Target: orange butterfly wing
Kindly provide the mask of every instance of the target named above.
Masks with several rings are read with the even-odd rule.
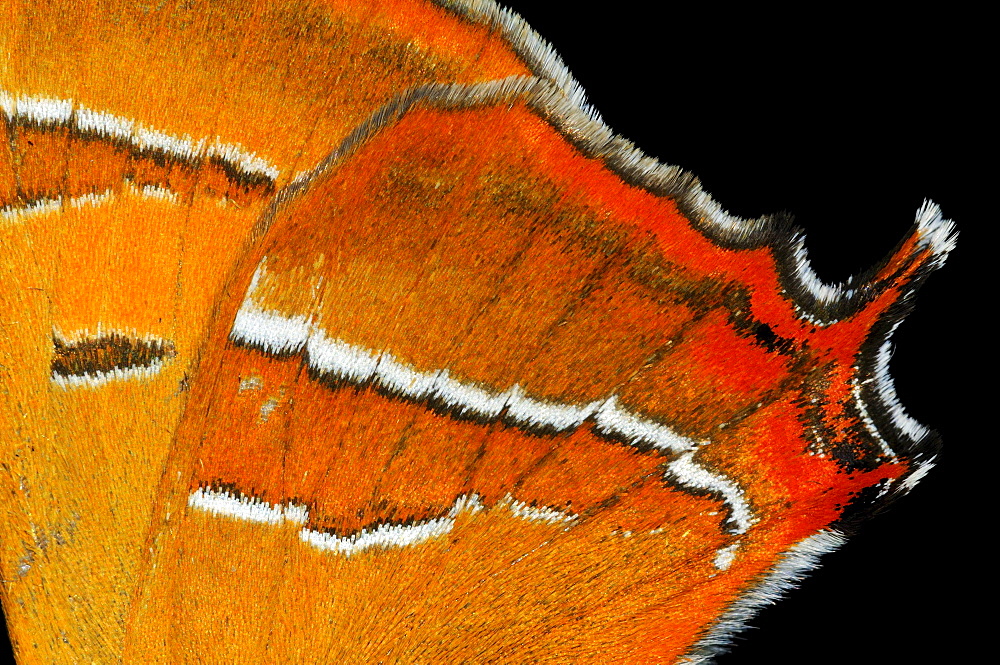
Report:
[[[228,287],[182,422],[160,507],[153,568],[132,630],[137,660],[168,660],[215,645],[276,659],[306,652],[366,663],[390,654],[404,661],[490,659],[652,661],[710,652],[744,606],[750,607],[842,539],[832,525],[865,487],[888,495],[907,487],[921,466],[903,432],[878,427],[868,412],[878,401],[879,346],[870,342],[893,316],[892,308],[947,248],[947,228],[929,207],[908,239],[833,323],[785,295],[800,284],[791,248],[760,246],[765,229],[742,230],[744,249],[719,247],[722,230],[703,217],[701,230],[682,212],[698,191],[666,170],[646,174],[667,197],[624,183],[620,166],[628,146],[594,147],[566,139],[565,128],[599,131],[547,84],[426,87],[395,104],[264,216],[264,237]],[[274,620],[272,607],[282,607],[294,621]]]
[[[916,481],[933,452],[894,404],[881,347],[910,292],[951,248],[950,227],[928,206],[909,238],[856,294],[826,293],[799,265],[799,245],[778,229],[725,216],[685,174],[636,153],[579,107],[576,86],[516,20],[475,3],[451,13],[422,2],[382,3],[373,11],[331,1],[315,5],[168,6],[150,13],[124,6],[96,16],[82,9],[5,6],[7,47],[23,56],[2,82],[8,148],[0,150],[0,183],[11,289],[2,308],[25,328],[4,340],[5,420],[14,519],[4,525],[5,608],[24,662],[125,656],[127,661],[241,660],[670,660],[709,652],[748,609],[840,540],[832,527],[859,491],[893,496]],[[141,95],[119,85],[133,75]]]

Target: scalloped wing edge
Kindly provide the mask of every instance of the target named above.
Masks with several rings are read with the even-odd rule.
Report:
[[[565,137],[589,156],[602,159],[609,168],[629,183],[658,195],[675,197],[683,213],[708,237],[722,245],[737,248],[769,246],[778,263],[781,281],[801,317],[819,327],[831,325],[858,312],[878,294],[878,287],[870,281],[895,252],[872,267],[837,284],[827,284],[818,277],[808,258],[804,234],[773,215],[748,220],[729,213],[703,188],[696,176],[649,156],[610,129],[586,99],[586,93],[557,52],[521,16],[491,0],[431,0],[436,4],[498,31],[537,76],[548,81],[564,94],[564,102],[550,105],[550,118]],[[930,253],[918,276],[907,285],[898,305],[883,317],[878,330],[873,329],[868,344],[877,347],[877,353],[863,353],[858,366],[859,375],[871,377],[875,393],[858,395],[858,403],[863,412],[888,414],[881,424],[867,417],[874,437],[891,449],[898,447],[915,456],[916,470],[906,475],[895,489],[906,493],[930,469],[939,447],[936,434],[907,414],[899,400],[888,367],[892,346],[890,337],[909,311],[916,291],[929,273],[941,267],[956,245],[957,231],[954,223],[944,218],[938,205],[927,199],[917,211],[913,229],[904,238],[917,235],[913,254],[927,249]],[[893,439],[891,447],[885,438]]]

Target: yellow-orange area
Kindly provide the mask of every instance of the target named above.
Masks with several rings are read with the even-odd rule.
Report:
[[[435,82],[470,83],[529,73],[507,45],[487,28],[472,24],[424,0],[394,0],[362,3],[333,0],[171,1],[149,5],[120,0],[91,4],[65,1],[48,3],[6,0],[1,11],[7,50],[13,56],[0,70],[0,89],[11,94],[71,99],[87,108],[113,113],[176,136],[222,138],[270,160],[282,171],[282,185],[298,172],[310,169],[344,138],[348,132],[400,92],[417,85]]]
[[[5,325],[0,344],[4,398],[1,402],[3,453],[16,509],[7,509],[0,554],[5,584],[4,610],[22,662],[78,662],[83,658],[112,659],[120,656],[123,630],[156,487],[186,393],[186,378],[204,335],[215,295],[238,248],[231,239],[244,236],[261,210],[263,202],[241,208],[220,205],[217,198],[194,195],[183,205],[148,196],[127,186],[96,205],[67,206],[0,225],[4,254],[0,315]],[[72,341],[111,331],[170,340],[177,352],[155,377],[107,382],[97,387],[60,388],[50,380],[54,333]],[[192,231],[204,228],[221,229],[220,235]]]
[[[224,280],[273,190],[314,166],[359,123],[404,90],[429,82],[476,82],[529,73],[498,35],[423,0],[360,3],[333,1],[287,2],[208,0],[146,4],[115,0],[95,3],[0,1],[0,91],[14,116],[0,118],[0,280],[0,390],[0,450],[5,516],[0,522],[0,565],[5,582],[2,600],[20,663],[116,662],[121,659],[128,608],[133,597],[150,512],[166,454],[187,394],[188,378]],[[177,353],[156,376],[66,390],[50,382],[53,334],[77,340],[109,331],[170,341]],[[136,152],[142,128],[207,147],[222,141],[279,169],[277,183],[246,185],[201,152],[188,161]],[[39,124],[11,110],[32,100],[69,101],[73,109],[107,113],[135,124],[131,138],[81,136],[70,122]]]

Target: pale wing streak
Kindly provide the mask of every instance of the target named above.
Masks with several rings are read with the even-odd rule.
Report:
[[[98,371],[75,375],[62,375],[54,372],[49,376],[52,383],[65,390],[82,387],[95,388],[112,381],[145,380],[155,377],[163,369],[163,361],[158,361],[145,366],[120,368],[116,367],[106,371]]]
[[[319,549],[348,557],[362,551],[375,548],[398,548],[417,545],[450,533],[460,515],[478,513],[484,509],[478,495],[472,494],[459,497],[445,516],[404,525],[384,524],[346,536],[341,536],[303,527],[298,534],[301,541]],[[213,515],[274,526],[285,525],[299,526],[308,522],[308,507],[298,504],[271,504],[253,497],[246,497],[228,492],[200,488],[189,494],[188,507]],[[514,516],[528,522],[545,523],[553,525],[575,521],[577,515],[546,508],[535,508],[508,497],[497,506],[508,511]]]
[[[59,212],[65,204],[72,208],[98,207],[116,200],[113,190],[107,190],[101,193],[89,193],[76,197],[64,198],[60,196],[32,201],[22,206],[10,206],[0,209],[0,220],[16,223],[31,217],[37,217],[50,213]],[[148,199],[154,199],[175,205],[180,204],[180,198],[178,194],[162,187],[147,185],[140,188],[130,183],[126,183],[126,189],[135,196]]]

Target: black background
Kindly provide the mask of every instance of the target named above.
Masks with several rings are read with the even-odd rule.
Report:
[[[978,25],[984,18],[940,7],[930,14],[875,14],[842,6],[811,4],[790,12],[753,9],[645,7],[638,3],[609,3],[600,11],[578,2],[507,2],[556,47],[608,124],[649,154],[692,171],[727,210],[746,217],[787,210],[808,234],[807,246],[816,271],[826,282],[839,281],[881,259],[909,229],[916,209],[926,197],[937,202],[962,231],[957,250],[921,291],[917,309],[897,332],[891,369],[902,401],[912,416],[942,433],[945,446],[938,466],[906,499],[866,526],[782,603],[763,612],[719,664],[966,662],[977,644],[979,599],[991,607],[993,551],[983,486],[989,484],[985,450],[996,438],[985,436],[975,378],[993,374],[988,343],[996,339],[975,307],[994,308],[984,272],[986,225],[996,223],[985,207],[987,138],[981,87],[987,84]]]

